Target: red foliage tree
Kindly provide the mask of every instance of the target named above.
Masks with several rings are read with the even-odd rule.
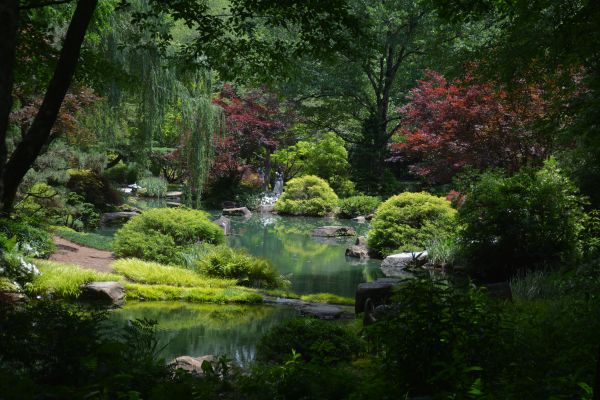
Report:
[[[411,160],[411,172],[423,177],[432,183],[447,183],[454,174],[468,165],[481,170],[492,167],[498,167],[512,172],[525,165],[541,161],[549,153],[552,142],[551,136],[543,133],[535,126],[548,115],[549,102],[544,99],[544,92],[539,86],[522,84],[519,88],[509,93],[505,90],[496,88],[492,83],[479,83],[470,77],[449,82],[439,73],[428,71],[425,79],[418,82],[418,86],[410,92],[408,104],[398,110],[402,117],[398,141],[390,145],[396,160]]]
[[[290,140],[286,135],[289,127],[294,118],[293,112],[282,104],[276,96],[263,89],[255,90],[240,94],[231,85],[225,85],[215,102],[222,107],[225,114],[228,134],[224,138],[216,140],[215,155],[211,175],[219,176],[236,171],[244,171],[242,167],[250,164],[263,167],[268,178],[271,168],[270,155],[280,145]]]

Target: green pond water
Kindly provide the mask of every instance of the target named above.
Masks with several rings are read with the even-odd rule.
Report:
[[[370,281],[380,276],[379,262],[374,260],[362,261],[345,257],[345,249],[357,238],[315,238],[310,235],[316,227],[328,225],[344,225],[354,227],[359,235],[368,232],[368,225],[343,220],[254,214],[251,218],[232,217],[232,235],[227,238],[228,244],[233,247],[244,248],[252,254],[269,259],[292,283],[291,290],[301,294],[328,292],[353,298],[356,286],[361,282]],[[264,305],[245,306],[235,305],[201,305],[165,302],[128,302],[123,308],[115,311],[112,317],[119,323],[138,318],[145,318],[158,321],[158,336],[162,349],[161,354],[167,361],[181,355],[199,356],[209,354],[226,355],[243,365],[255,358],[256,343],[269,329],[284,320],[298,315],[296,310],[286,306]]]

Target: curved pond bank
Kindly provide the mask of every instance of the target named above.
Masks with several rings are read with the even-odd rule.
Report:
[[[348,220],[337,220],[301,217],[286,217],[269,214],[255,214],[250,218],[232,217],[232,235],[227,238],[229,246],[245,249],[252,254],[270,260],[292,283],[291,291],[301,294],[321,293],[326,292],[353,298],[357,284],[383,276],[379,269],[380,262],[376,260],[360,260],[345,257],[345,250],[357,237],[339,238],[313,238],[311,234],[316,227],[331,225],[352,226],[360,236],[368,232],[368,225]],[[284,320],[298,315],[298,311],[292,307],[280,305],[259,305],[253,306],[175,303],[167,302],[128,302],[124,307],[114,312],[114,319],[121,323],[131,319],[144,318],[158,321],[158,335],[161,354],[167,361],[181,355],[200,356],[208,354],[225,355],[242,364],[254,360],[257,340],[274,326]]]

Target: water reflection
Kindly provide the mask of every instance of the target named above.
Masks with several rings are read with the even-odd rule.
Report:
[[[168,361],[182,355],[199,356],[210,354],[219,355],[226,355],[242,365],[255,359],[256,343],[267,331],[285,319],[295,316],[297,312],[291,307],[263,305],[259,306],[191,304],[175,302],[129,302],[121,309],[114,311],[113,318],[118,323],[124,323],[128,320],[143,318],[158,321],[158,336],[162,350],[161,355]]]
[[[232,218],[233,235],[228,238],[230,246],[244,248],[254,255],[270,259],[282,274],[290,274],[293,291],[304,294],[323,292],[328,292],[344,296],[353,297],[358,283],[372,280],[382,275],[379,269],[379,260],[358,260],[345,257],[345,250],[356,238],[315,238],[310,235],[316,227],[330,225],[345,225],[354,227],[359,235],[364,235],[368,230],[368,225],[348,220],[335,220],[319,218],[297,217],[284,217],[268,214],[264,215],[254,214],[250,219]]]

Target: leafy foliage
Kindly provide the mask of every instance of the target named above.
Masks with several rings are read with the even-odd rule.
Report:
[[[282,214],[303,215],[322,216],[333,211],[338,202],[338,197],[325,180],[315,176],[308,175],[303,177],[295,178],[287,182],[284,188],[284,192],[275,204],[275,210]]]
[[[525,270],[572,262],[578,257],[580,250],[578,240],[583,215],[581,198],[577,194],[577,190],[567,177],[563,175],[555,160],[549,160],[541,170],[522,170],[511,177],[504,177],[496,173],[485,173],[466,195],[465,201],[459,210],[459,219],[464,228],[461,234],[461,245],[468,261],[474,270],[493,278],[505,278]]]
[[[543,160],[552,149],[552,136],[536,129],[536,124],[540,125],[548,112],[548,101],[543,98],[544,91],[539,87],[524,83],[510,94],[505,89],[496,89],[492,83],[479,83],[469,76],[449,82],[439,73],[428,71],[425,80],[418,81],[418,86],[410,91],[408,104],[400,108],[402,122],[399,134],[400,141],[391,145],[397,157],[405,157],[416,161],[412,166],[412,172],[435,183],[448,183],[453,175],[467,165],[480,170],[496,167],[513,172],[526,165]]]
[[[349,361],[362,351],[362,343],[352,333],[340,326],[322,320],[307,318],[294,318],[276,327],[261,339],[257,347],[257,358],[262,361],[274,363],[279,362],[284,362],[292,351],[298,354],[302,361],[328,365],[334,365],[340,362]]]
[[[13,220],[3,219],[0,223],[0,234],[4,234],[6,238],[10,238],[15,237],[16,244],[18,248],[25,256],[38,257],[44,258],[49,256],[55,249],[51,236],[47,231],[27,223]]]
[[[87,170],[69,170],[70,178],[66,185],[68,189],[83,197],[84,202],[92,204],[97,208],[101,210],[111,209],[110,207],[121,203],[121,196],[114,190],[106,179],[97,173]]]
[[[346,218],[352,218],[358,216],[366,216],[375,212],[377,208],[381,203],[381,199],[379,197],[363,195],[359,195],[341,199],[339,204],[340,208],[340,216]]]
[[[456,212],[445,199],[422,192],[420,193],[404,193],[391,197],[379,206],[372,221],[372,226],[368,236],[369,247],[383,255],[388,255],[398,251],[422,251],[430,240],[437,239],[442,239],[450,236],[455,232],[456,226],[455,218]]]
[[[195,243],[203,242],[217,244],[224,242],[224,236],[221,228],[209,220],[207,214],[201,211],[184,209],[157,208],[149,210],[133,218],[116,233],[113,246],[115,254],[119,257],[132,257],[169,264],[177,263],[181,252]]]

